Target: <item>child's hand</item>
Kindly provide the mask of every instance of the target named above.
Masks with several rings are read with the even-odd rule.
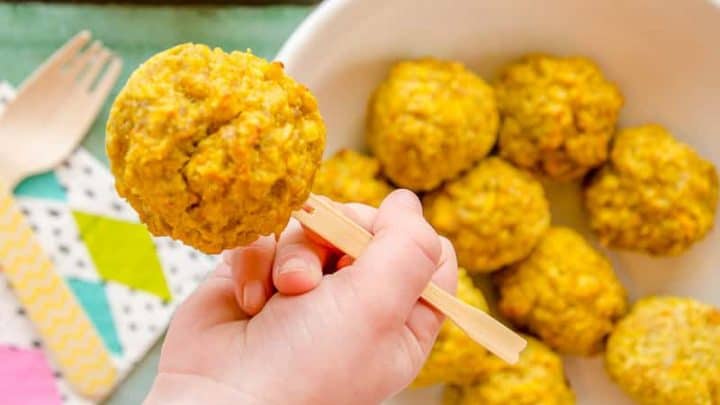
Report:
[[[272,237],[262,238],[250,246],[227,253],[222,264],[177,311],[170,326],[162,352],[158,376],[146,403],[271,404],[377,404],[407,386],[419,371],[435,339],[443,317],[417,298],[431,279],[447,290],[454,290],[456,282],[456,258],[450,243],[436,234],[423,218],[421,205],[415,195],[407,191],[396,191],[387,198],[378,210],[358,204],[344,205],[342,209],[375,235],[365,253],[349,266],[323,277],[322,268],[338,266],[334,252],[303,231],[297,223],[292,222],[276,244]]]

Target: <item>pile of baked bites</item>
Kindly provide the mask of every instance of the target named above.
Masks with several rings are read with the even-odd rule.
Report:
[[[367,142],[372,156],[345,149],[321,164],[312,189],[339,201],[355,201],[377,206],[394,187],[408,188],[421,195],[427,220],[456,246],[460,266],[458,297],[480,309],[489,310],[484,296],[472,280],[488,273],[497,290],[499,314],[528,337],[529,345],[517,365],[509,366],[466,337],[457,327],[447,321],[415,385],[446,384],[446,404],[572,404],[576,399],[565,377],[559,354],[590,356],[604,353],[608,374],[640,404],[720,404],[720,310],[688,298],[657,296],[642,299],[628,309],[627,295],[609,260],[573,229],[553,225],[542,182],[582,182],[584,203],[591,227],[602,246],[660,256],[680,255],[707,234],[713,226],[718,199],[718,174],[713,165],[658,124],[618,129],[618,115],[624,102],[620,90],[605,78],[596,64],[586,58],[528,55],[504,67],[492,86],[460,63],[429,58],[399,62],[393,66],[368,103]]]

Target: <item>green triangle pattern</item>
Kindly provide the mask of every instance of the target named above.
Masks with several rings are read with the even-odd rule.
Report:
[[[81,236],[86,245],[97,270],[103,279],[115,281],[135,289],[142,290],[155,295],[164,300],[171,300],[171,294],[169,289],[151,237],[144,225],[110,218],[79,211],[73,211],[73,215]]]

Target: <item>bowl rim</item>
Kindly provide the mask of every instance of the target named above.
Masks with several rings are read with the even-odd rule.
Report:
[[[352,0],[323,0],[309,15],[305,17],[285,41],[277,53],[274,59],[281,62],[287,66],[294,66],[297,51],[306,47],[313,39],[312,37],[321,26],[338,15],[342,11],[358,1]],[[707,3],[720,11],[720,0],[701,0],[701,2]],[[362,3],[368,3],[376,0],[361,0]]]
[[[302,49],[312,41],[312,37],[316,30],[326,22],[334,18],[338,13],[352,2],[352,0],[325,0],[316,7],[300,24],[291,34],[281,47],[274,59],[280,61],[287,66],[292,66],[294,63],[295,54],[298,49]]]

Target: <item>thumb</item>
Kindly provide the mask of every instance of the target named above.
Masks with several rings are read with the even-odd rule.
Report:
[[[416,195],[408,190],[397,190],[389,195],[381,205],[375,218],[372,228],[374,236],[366,250],[352,265],[340,272],[340,276],[350,277],[354,288],[367,304],[369,309],[377,312],[376,316],[397,319],[399,313],[404,320],[416,303],[422,291],[426,287],[438,266],[441,254],[441,243],[438,235],[422,216],[422,207]]]

